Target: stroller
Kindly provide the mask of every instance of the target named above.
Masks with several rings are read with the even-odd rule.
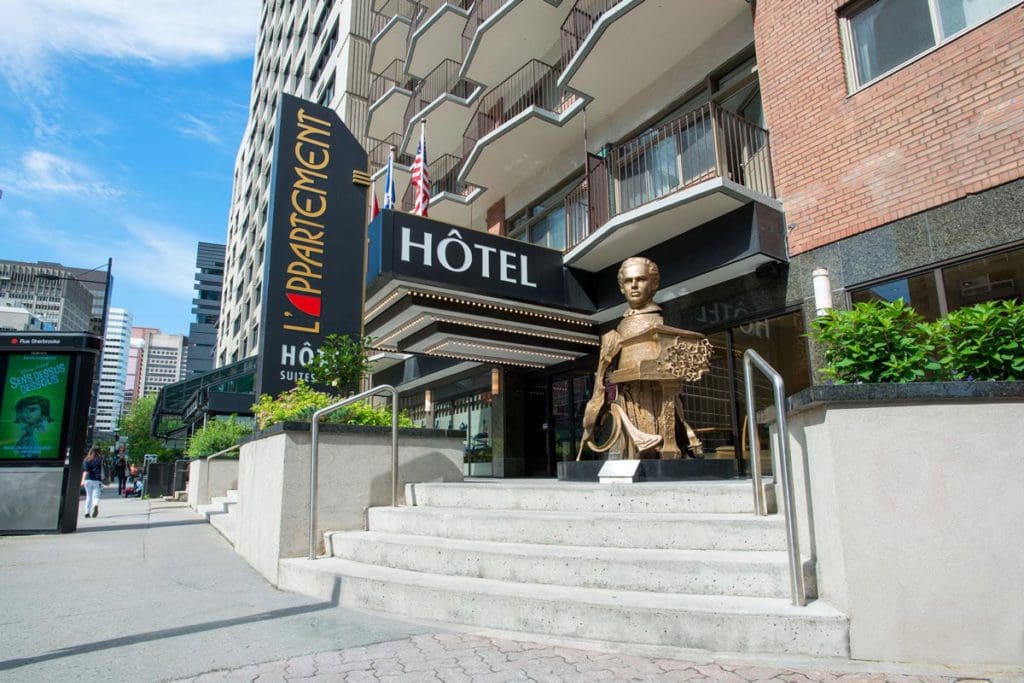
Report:
[[[124,493],[124,497],[141,497],[143,489],[143,477],[136,475],[130,475],[127,479]]]

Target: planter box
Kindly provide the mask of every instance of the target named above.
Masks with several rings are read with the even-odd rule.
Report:
[[[278,584],[278,561],[283,558],[307,556],[308,551],[311,437],[309,423],[285,423],[276,425],[253,436],[241,446],[238,477],[239,499],[239,521],[236,551],[274,585]],[[320,430],[318,472],[317,544],[322,546],[324,531],[365,529],[367,508],[391,505],[391,428],[342,425],[323,425]],[[462,481],[464,433],[438,430],[401,429],[399,439],[399,504],[404,503],[404,483]]]
[[[233,458],[215,458],[211,460],[204,458],[193,459],[189,466],[189,477],[187,489],[187,497],[188,505],[194,510],[200,505],[209,505],[213,497],[221,497],[226,496],[228,490],[237,489],[239,461]]]
[[[787,412],[801,548],[806,556],[812,528],[817,545],[818,597],[850,615],[850,655],[856,659],[1018,666],[1024,664],[1024,516],[1024,484],[1021,477],[1024,448],[1024,382],[975,382],[890,385],[816,386],[790,397]],[[813,529],[808,523],[808,497],[812,503]],[[772,439],[779,438],[772,424]]]

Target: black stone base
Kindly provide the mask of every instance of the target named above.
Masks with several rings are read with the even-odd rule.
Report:
[[[671,481],[731,479],[737,476],[736,460],[730,459],[683,459],[673,460],[641,459],[640,464],[638,481]],[[600,460],[574,462],[557,462],[557,479],[564,481],[597,482],[599,471],[606,461]]]

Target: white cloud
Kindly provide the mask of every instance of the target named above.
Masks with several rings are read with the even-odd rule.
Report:
[[[0,66],[6,78],[15,85],[43,84],[52,60],[58,56],[99,57],[140,60],[161,65],[227,60],[253,54],[260,0],[0,0],[0,13],[5,29],[0,45]]]
[[[129,283],[176,296],[191,297],[194,292],[196,246],[198,241],[196,236],[178,227],[144,219],[126,218],[123,224],[128,234],[117,249],[122,252],[120,259],[115,252],[114,258],[116,266],[115,273]]]
[[[216,131],[213,125],[191,114],[186,113],[181,115],[181,122],[177,128],[178,132],[187,137],[193,137],[210,143],[219,146],[223,145],[223,141]]]
[[[96,199],[108,199],[122,196],[123,191],[104,181],[88,166],[58,155],[38,150],[31,150],[23,155],[21,171],[17,173],[5,172],[14,189],[23,193],[36,193],[46,195],[73,195]]]

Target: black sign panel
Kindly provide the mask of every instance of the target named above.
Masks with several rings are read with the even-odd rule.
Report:
[[[407,281],[426,283],[463,291],[549,306],[567,307],[565,274],[561,252],[516,240],[398,212],[384,211],[370,225],[370,259],[367,277],[375,287],[375,277],[382,282],[392,277]]]
[[[333,333],[359,337],[362,323],[362,276],[364,259],[366,187],[353,183],[353,171],[366,172],[368,155],[333,110],[283,93],[278,106],[263,283],[260,341],[256,381],[256,394],[275,394],[293,387],[297,379],[310,379],[302,364],[312,359],[326,336]]]

